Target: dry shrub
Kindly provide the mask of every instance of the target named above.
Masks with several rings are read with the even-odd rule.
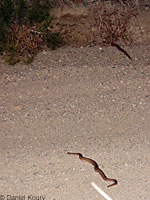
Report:
[[[104,45],[110,45],[117,42],[122,42],[125,44],[131,44],[132,40],[130,28],[130,22],[132,18],[137,16],[136,10],[134,9],[129,9],[127,10],[119,8],[119,9],[115,7],[111,6],[112,7],[108,7],[101,3],[97,3],[95,8],[94,15],[95,20],[97,28],[98,28],[99,35],[101,38]]]
[[[37,31],[35,26],[33,27],[29,27],[26,25],[19,25],[15,22],[13,23],[12,23],[10,27],[11,33],[11,38],[9,42],[8,41],[7,49],[9,57],[8,62],[11,64],[15,64],[20,61],[29,62],[31,61],[32,62],[33,57],[41,50],[44,43],[43,41],[43,37],[41,33]]]
[[[100,2],[101,3],[97,3],[94,9],[94,17],[97,29],[102,42],[102,44],[107,46],[109,45],[114,46],[119,50],[125,54],[130,60],[131,58],[126,51],[122,49],[119,45],[120,43],[122,44],[123,43],[127,45],[131,44],[133,42],[132,40],[132,36],[133,34],[130,29],[130,23],[132,18],[137,16],[137,14],[136,9],[132,8],[125,9],[121,8],[122,7],[117,8],[111,4],[111,6],[106,6]]]
[[[43,40],[42,35],[41,33],[37,31],[35,26],[33,27],[29,27],[25,25],[18,25],[17,23],[13,23],[11,26],[12,36],[13,43],[15,47],[18,52],[19,53],[23,55],[26,54],[31,54],[33,55],[39,52],[42,48],[43,44]]]

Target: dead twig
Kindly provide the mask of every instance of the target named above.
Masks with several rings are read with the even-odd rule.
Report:
[[[131,60],[132,60],[132,59],[128,53],[117,44],[116,43],[112,43],[111,46],[113,46],[117,48],[117,49],[123,53]]]

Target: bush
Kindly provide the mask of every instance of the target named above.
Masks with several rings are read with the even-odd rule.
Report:
[[[45,0],[41,3],[40,4],[39,0],[34,0],[31,8],[28,15],[29,22],[32,24],[36,23],[40,23],[44,21],[44,20],[48,20],[48,19],[50,15],[49,14],[50,9],[52,8],[49,0]]]
[[[16,9],[16,17],[15,17],[17,22],[21,25],[21,24],[25,23],[27,16],[28,12],[27,11],[27,2],[26,4],[25,0],[19,0],[19,2],[17,2]]]
[[[0,24],[2,25],[4,24],[8,26],[10,25],[12,17],[13,17],[14,12],[14,8],[13,1],[11,0],[1,0],[0,3]]]
[[[17,59],[18,61],[23,60],[21,61],[27,62],[28,58],[32,57],[32,58],[42,49],[43,45],[43,40],[42,36],[33,29],[33,27],[30,27],[26,25],[19,25],[16,23],[12,23],[11,26],[11,37],[10,41],[7,45],[8,56],[9,54],[11,56],[19,58]],[[34,28],[36,29],[35,26]],[[12,60],[11,58],[10,60]]]
[[[10,25],[14,10],[14,6],[13,5],[12,0],[1,0],[0,5],[0,28],[1,26],[0,31],[0,52],[4,50],[5,48],[6,43],[8,38],[9,38],[10,34],[9,25]]]
[[[44,36],[44,39],[48,48],[51,48],[49,49],[54,50],[58,47],[62,45],[63,45],[63,43],[61,35],[58,33],[51,33],[47,32]]]
[[[10,64],[14,64],[20,61],[23,61],[27,63],[31,62],[36,54],[46,45],[49,48],[53,50],[60,46],[62,43],[62,39],[59,33],[52,33],[49,29],[52,20],[52,16],[50,15],[50,11],[52,7],[50,0],[33,0],[32,5],[26,0],[2,0],[0,3],[0,27],[1,25],[0,34],[0,51],[5,51],[7,55],[8,59],[7,60]]]
[[[126,55],[130,60],[131,58],[126,51],[121,48],[118,43],[131,44],[132,42],[132,36],[131,38],[132,33],[129,28],[130,22],[132,18],[137,16],[137,13],[135,9],[133,8],[128,8],[127,10],[119,8],[113,7],[112,5],[109,7],[107,7],[101,3],[97,4],[94,11],[95,15],[95,20],[99,35],[102,41],[102,44],[105,45],[110,45],[115,47],[120,51]]]

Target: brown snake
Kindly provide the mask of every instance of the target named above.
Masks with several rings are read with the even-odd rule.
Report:
[[[116,179],[112,179],[107,177],[106,176],[103,171],[99,168],[98,164],[93,160],[89,158],[83,157],[84,156],[80,153],[75,153],[67,152],[67,154],[72,155],[78,155],[80,160],[86,161],[93,165],[94,166],[94,170],[100,174],[104,181],[111,181],[115,183],[112,184],[107,186],[107,187],[111,187],[112,186],[117,185],[117,183],[118,183]]]

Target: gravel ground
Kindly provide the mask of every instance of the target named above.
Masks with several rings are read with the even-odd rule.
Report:
[[[31,66],[26,66],[22,64],[15,66],[9,66],[0,58],[0,123],[1,129],[0,152],[1,161],[0,166],[0,200],[6,199],[13,200],[39,200],[44,200],[43,197],[47,200],[86,200],[105,199],[90,185],[93,181],[114,200],[149,200],[150,196],[149,184],[150,166],[150,79],[150,46],[132,46],[130,47],[124,47],[133,59],[133,61],[131,61],[114,48],[99,48],[101,47],[81,48],[77,49],[73,48],[60,49],[56,51],[44,51],[39,54]],[[108,182],[104,182],[100,176],[94,172],[93,168],[90,164],[80,161],[78,157],[67,155],[66,151],[77,152],[81,152],[85,156],[94,159],[107,176],[118,180],[118,185],[113,187],[107,188]]]

